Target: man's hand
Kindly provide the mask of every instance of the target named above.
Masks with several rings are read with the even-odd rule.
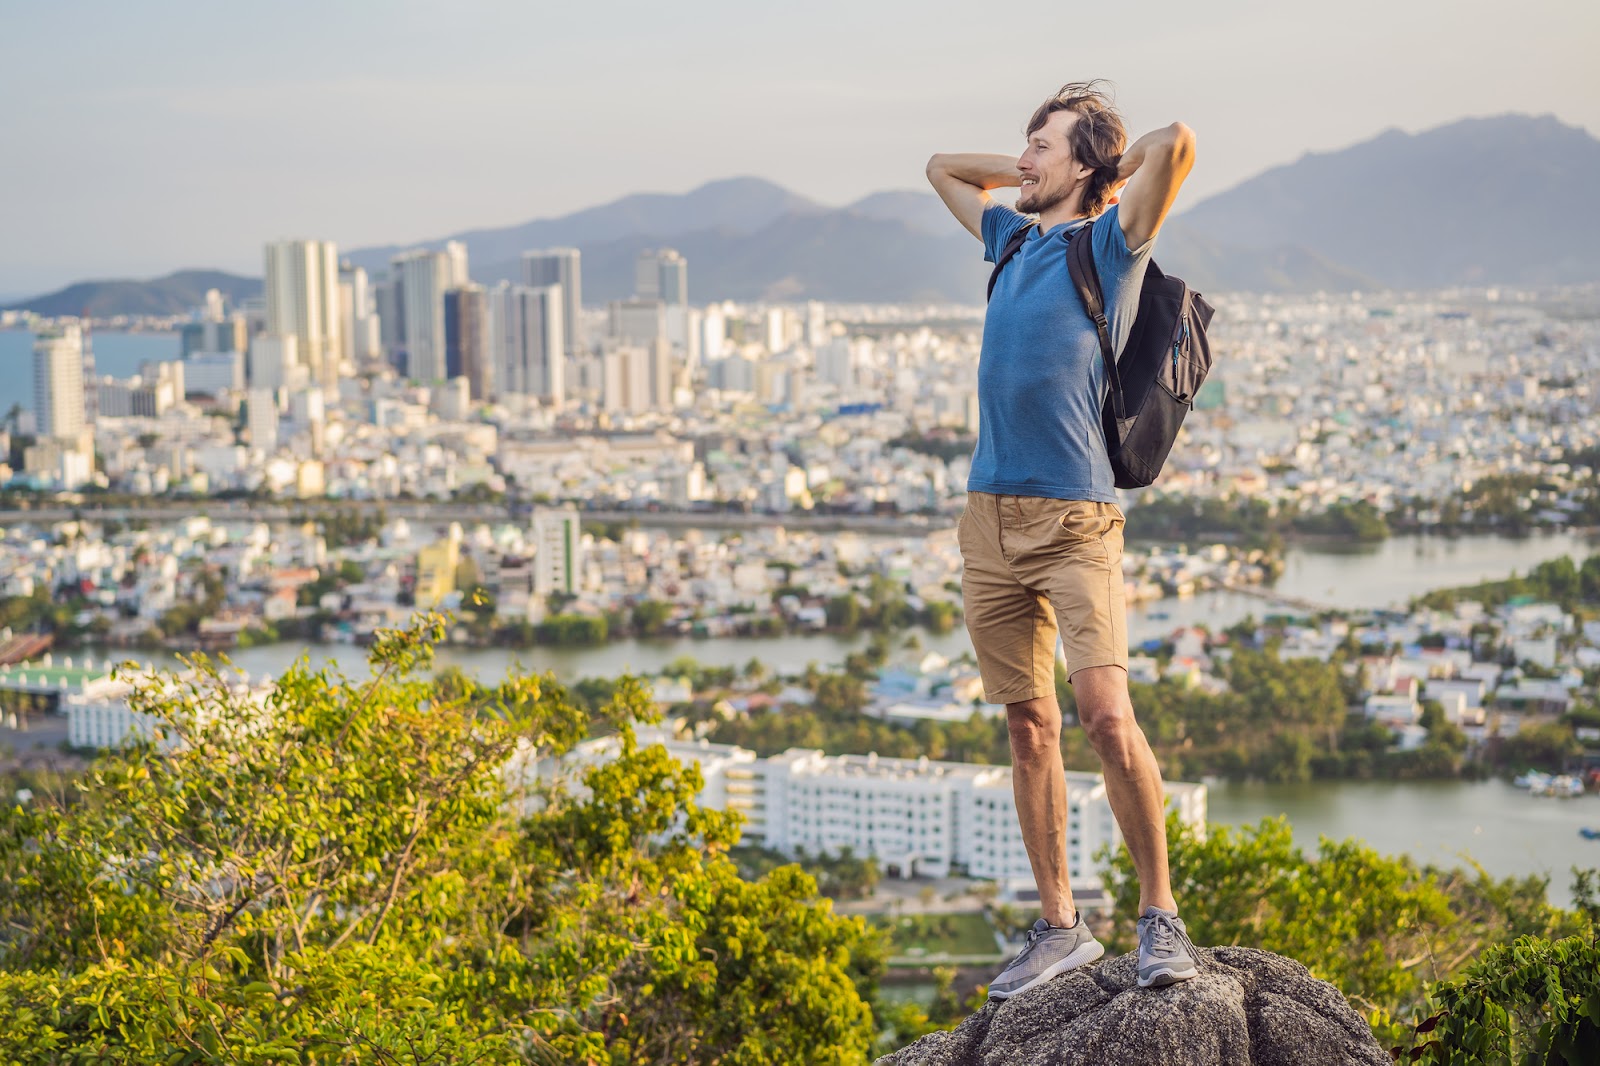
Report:
[[[982,239],[981,223],[983,212],[992,199],[988,189],[1020,186],[1021,178],[1014,156],[983,154],[937,154],[929,160],[926,170],[928,179],[957,220],[976,237]]]
[[[1175,124],[1146,134],[1131,145],[1119,161],[1118,180],[1127,182],[1120,192],[1119,217],[1125,240],[1130,250],[1142,246],[1157,234],[1193,164],[1195,151],[1194,131],[1182,123]]]

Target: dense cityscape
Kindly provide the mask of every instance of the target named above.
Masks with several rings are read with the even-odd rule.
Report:
[[[975,381],[982,313],[967,306],[690,303],[690,263],[670,248],[640,254],[633,299],[583,306],[581,253],[565,247],[525,253],[520,283],[473,284],[463,245],[398,254],[383,278],[343,265],[329,242],[283,241],[265,247],[265,296],[232,307],[216,290],[187,318],[49,319],[6,311],[0,327],[32,333],[33,404],[6,414],[0,546],[0,719],[7,772],[33,784],[155,735],[150,698],[206,679],[173,656],[283,647],[282,670],[300,648],[345,649],[348,664],[426,618],[441,619],[429,643],[471,649],[585,648],[620,641],[686,641],[686,655],[646,675],[639,740],[696,769],[695,802],[740,820],[739,862],[749,875],[796,858],[847,908],[889,928],[896,966],[927,981],[929,962],[980,964],[1005,949],[1036,894],[1016,815],[1004,714],[987,703],[971,652],[922,645],[961,630],[961,560],[954,533],[978,422]],[[1497,774],[1536,795],[1581,795],[1600,776],[1600,564],[1580,556],[1543,562],[1508,579],[1350,610],[1275,589],[1293,546],[1369,544],[1394,534],[1583,534],[1600,524],[1600,421],[1589,382],[1600,358],[1593,290],[1468,290],[1217,300],[1228,347],[1158,488],[1131,497],[1125,597],[1158,620],[1199,594],[1246,596],[1259,608],[1240,620],[1171,622],[1135,649],[1128,675],[1181,831],[1205,834],[1212,790],[1223,782],[1474,780]],[[1092,751],[1067,734],[1070,875],[1085,908],[1108,909],[1128,883],[1116,864],[1122,840]],[[573,786],[629,749],[600,727],[562,756],[524,750],[504,767],[508,786]],[[794,672],[760,661],[762,639],[862,635],[859,651]],[[171,336],[176,358],[148,362],[131,378],[97,373],[94,346],[130,332]],[[561,677],[594,723],[626,699],[615,677]],[[219,699],[262,710],[276,705],[277,671],[222,680]],[[696,662],[694,640],[750,642],[740,669]],[[898,1032],[934,1023],[903,1013]]]

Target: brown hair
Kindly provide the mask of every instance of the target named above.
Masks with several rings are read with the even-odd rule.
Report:
[[[1039,106],[1029,121],[1025,132],[1029,138],[1045,125],[1051,114],[1060,111],[1073,111],[1078,117],[1069,134],[1069,143],[1074,160],[1093,169],[1082,192],[1082,207],[1089,215],[1097,215],[1104,210],[1116,182],[1119,162],[1127,144],[1127,136],[1121,115],[1101,87],[1104,83],[1098,80],[1068,83]]]

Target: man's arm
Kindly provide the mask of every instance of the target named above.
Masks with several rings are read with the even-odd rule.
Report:
[[[1125,240],[1130,249],[1138,249],[1157,234],[1193,164],[1195,139],[1193,131],[1181,122],[1146,134],[1133,143],[1122,156],[1119,165],[1118,180],[1127,182],[1119,200],[1119,217]]]
[[[927,177],[945,204],[961,224],[982,241],[982,214],[992,199],[987,190],[1003,187],[1020,187],[1021,179],[1014,156],[983,154],[936,154],[929,160],[926,170]]]

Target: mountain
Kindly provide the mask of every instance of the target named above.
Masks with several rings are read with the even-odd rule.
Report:
[[[1203,291],[1299,291],[1434,287],[1458,284],[1536,284],[1600,282],[1600,213],[1590,207],[1591,190],[1600,186],[1600,140],[1549,116],[1505,115],[1462,121],[1413,135],[1394,130],[1340,151],[1308,155],[1204,200],[1167,223],[1156,250],[1161,265]],[[576,213],[499,228],[482,228],[427,241],[349,251],[348,260],[381,275],[395,253],[414,247],[440,248],[449,239],[467,243],[473,278],[485,282],[517,279],[523,250],[568,244],[584,251],[584,302],[597,305],[632,293],[637,252],[670,243],[689,259],[692,300],[817,298],[842,301],[979,301],[987,268],[979,249],[930,191],[896,190],[872,194],[842,208],[828,208],[763,179],[743,177],[709,183],[685,194],[638,194]],[[260,292],[260,281],[192,270],[149,282],[90,282],[15,305],[48,314],[175,313],[197,305],[207,287],[218,287],[235,300]]]
[[[509,227],[465,231],[437,239],[351,251],[345,257],[353,264],[374,273],[387,271],[391,256],[414,248],[441,249],[448,240],[465,242],[471,262],[498,263],[517,260],[525,250],[554,246],[580,246],[635,237],[674,238],[683,233],[720,228],[735,232],[752,232],[784,216],[824,213],[827,209],[762,178],[741,177],[710,182],[684,194],[637,194],[561,217],[532,221]]]
[[[1593,207],[1594,190],[1600,187],[1600,140],[1551,116],[1512,115],[1464,120],[1413,135],[1393,130],[1341,151],[1306,155],[1295,163],[1273,169],[1198,204],[1180,216],[1185,229],[1244,254],[1287,245],[1311,250],[1327,261],[1391,287],[1420,288],[1462,284],[1540,284],[1600,282],[1600,212]]]
[[[207,289],[219,289],[231,304],[262,294],[262,280],[212,270],[185,270],[152,280],[107,280],[79,282],[55,292],[22,300],[1,309],[30,311],[45,316],[89,315],[95,317],[112,317],[120,315],[172,315],[183,314],[202,304]]]
[[[672,245],[688,260],[691,299],[788,300],[811,298],[846,302],[969,301],[980,292],[987,269],[977,243],[952,221],[943,236],[919,232],[898,221],[865,217],[843,210],[784,215],[753,231],[743,232],[724,227],[681,233],[671,238]],[[660,243],[658,237],[635,235],[617,240],[582,244],[584,302],[598,304],[632,295],[637,252]],[[516,276],[516,260],[472,268],[475,279],[496,280]]]

